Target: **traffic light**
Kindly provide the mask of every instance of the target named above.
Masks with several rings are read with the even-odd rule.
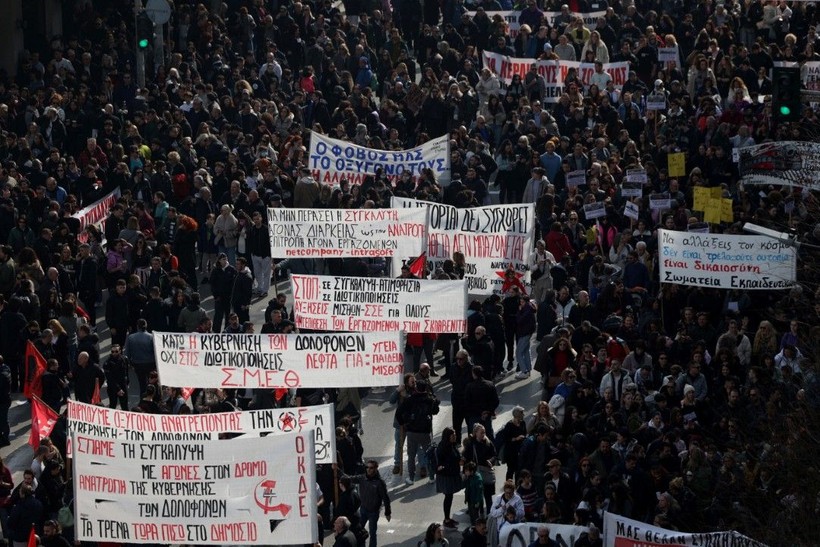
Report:
[[[800,69],[797,67],[773,67],[772,107],[773,115],[776,121],[783,122],[795,122],[799,121],[802,107],[801,98],[801,80]]]
[[[140,52],[146,50],[153,41],[155,36],[154,29],[154,23],[143,10],[137,17],[136,24],[136,29],[137,47]]]

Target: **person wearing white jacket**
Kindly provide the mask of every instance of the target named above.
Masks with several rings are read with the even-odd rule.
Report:
[[[618,359],[613,359],[610,367],[610,371],[603,376],[599,389],[601,397],[607,389],[612,389],[613,399],[620,402],[623,393],[627,386],[634,384],[634,382],[627,372],[621,369],[621,363]]]
[[[500,495],[493,497],[492,505],[488,516],[496,520],[496,530],[499,530],[504,523],[505,519],[505,514],[508,508],[514,508],[516,516],[516,521],[520,522],[524,517],[524,506],[522,498],[516,493],[515,484],[512,480],[507,480],[504,484],[502,493]]]
[[[499,79],[490,69],[485,67],[481,71],[479,80],[475,87],[479,100],[479,110],[485,109],[489,101],[491,95],[500,95],[501,85]]]

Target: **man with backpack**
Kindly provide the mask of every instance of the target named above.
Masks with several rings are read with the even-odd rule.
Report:
[[[430,392],[427,381],[418,380],[413,394],[402,402],[397,412],[397,419],[400,425],[405,427],[408,458],[408,476],[405,480],[406,485],[412,485],[415,479],[416,457],[418,453],[420,466],[420,478],[427,477],[426,451],[432,443],[432,416],[439,413],[439,400]]]

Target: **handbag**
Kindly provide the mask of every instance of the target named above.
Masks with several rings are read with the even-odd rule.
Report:
[[[477,465],[477,470],[482,479],[484,485],[494,485],[496,481],[495,471],[493,467],[484,465]],[[473,444],[474,461],[478,462],[477,453]]]
[[[73,528],[75,524],[74,516],[69,505],[63,505],[59,510],[57,514],[57,520],[62,528]]]

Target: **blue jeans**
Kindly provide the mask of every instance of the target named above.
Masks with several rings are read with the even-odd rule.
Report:
[[[380,515],[380,511],[371,512],[367,511],[364,507],[360,507],[360,518],[361,526],[367,529],[369,534],[369,538],[368,543],[369,547],[377,547],[377,541],[376,536],[377,534],[378,522]]]
[[[220,244],[218,247],[218,252],[226,254],[228,260],[228,264],[235,266],[236,259],[237,253],[237,246],[228,247]]]
[[[526,335],[517,337],[516,344],[516,360],[522,373],[529,373],[531,370],[531,366],[530,345],[531,335]]]
[[[418,463],[420,467],[427,468],[427,460],[425,451],[430,445],[432,441],[432,435],[429,433],[407,432],[406,437],[408,460],[408,475],[410,479],[415,479],[416,461],[418,457]]]

